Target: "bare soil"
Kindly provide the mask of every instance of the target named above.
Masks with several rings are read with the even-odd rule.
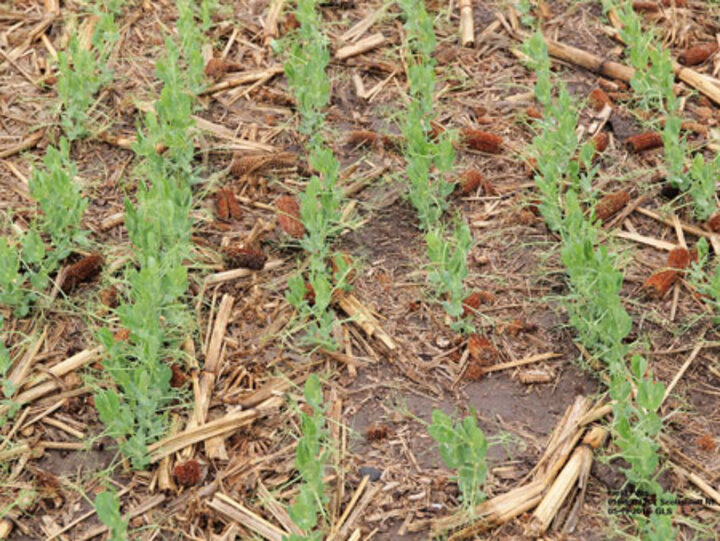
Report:
[[[0,429],[0,453],[26,443],[30,448],[7,458],[0,468],[0,514],[10,540],[61,539],[81,539],[100,524],[89,503],[108,482],[120,490],[123,512],[158,501],[130,521],[132,539],[260,539],[248,526],[208,505],[221,493],[278,527],[282,524],[258,492],[265,487],[286,507],[296,494],[294,454],[299,422],[292,404],[301,398],[299,387],[311,371],[323,376],[331,433],[337,443],[328,472],[329,522],[335,525],[367,473],[374,494],[349,526],[364,540],[428,540],[431,520],[453,514],[459,506],[459,492],[425,427],[436,408],[459,417],[474,411],[489,440],[487,493],[490,498],[522,485],[539,460],[566,411],[579,395],[600,401],[606,385],[579,349],[564,306],[567,288],[557,240],[532,208],[537,196],[526,170],[524,152],[534,136],[525,109],[537,106],[530,92],[534,77],[515,56],[517,27],[506,2],[472,2],[476,41],[474,47],[459,46],[457,3],[427,2],[437,13],[438,125],[450,129],[475,128],[503,136],[503,153],[492,155],[457,145],[456,174],[477,169],[494,189],[454,198],[451,207],[472,225],[474,242],[467,288],[485,297],[473,321],[497,351],[495,365],[553,352],[557,358],[488,373],[475,382],[468,378],[467,338],[452,332],[426,281],[424,241],[403,182],[405,162],[400,151],[387,145],[358,146],[347,143],[353,129],[395,136],[408,95],[401,48],[404,36],[397,6],[392,6],[364,35],[382,31],[387,45],[331,65],[332,102],[327,115],[328,138],[342,165],[346,184],[369,178],[352,196],[359,227],[343,232],[336,246],[359,264],[352,292],[398,347],[392,352],[350,320],[344,321],[340,356],[304,350],[289,333],[292,311],[284,297],[288,278],[304,255],[276,224],[275,201],[302,190],[308,170],[292,98],[284,75],[200,98],[197,116],[232,134],[199,129],[197,163],[204,181],[195,187],[194,255],[187,304],[196,321],[191,337],[200,368],[222,295],[231,295],[235,302],[223,340],[222,365],[211,394],[210,421],[257,402],[259,395],[273,390],[286,401],[281,409],[224,437],[225,456],[209,456],[201,443],[170,456],[168,469],[195,458],[202,466],[202,480],[193,487],[158,487],[159,466],[133,473],[102,430],[92,399],[93,385],[108,384],[98,363],[64,377],[57,391],[24,407]],[[662,407],[665,423],[661,441],[667,457],[717,490],[720,486],[719,338],[711,310],[682,278],[662,300],[647,298],[640,286],[665,263],[667,252],[659,246],[608,237],[624,268],[623,298],[634,323],[630,339],[649,360],[655,377],[669,384],[699,341],[706,343]],[[20,359],[27,345],[19,338],[48,330],[31,375],[42,372],[80,351],[95,347],[93,332],[102,325],[117,331],[117,320],[98,303],[100,293],[122,276],[117,262],[132,254],[123,220],[114,221],[139,182],[134,153],[95,137],[73,143],[72,154],[90,204],[84,222],[106,263],[102,274],[21,321],[3,309],[11,349]],[[42,128],[44,136],[29,148],[5,153],[0,168],[1,233],[28,226],[36,210],[25,181],[60,134],[56,88],[31,83],[54,73],[48,44],[63,49],[74,20],[88,17],[77,2],[67,1],[39,39],[32,39],[12,64],[0,60],[0,153]],[[96,123],[108,135],[132,136],[141,113],[135,105],[155,99],[160,87],[153,69],[177,17],[172,2],[129,2],[120,21],[121,41],[111,62],[116,79],[98,101]],[[636,205],[699,227],[684,198],[668,199],[662,176],[662,149],[630,154],[623,141],[643,128],[625,85],[613,80],[615,109],[603,128],[611,143],[600,159],[596,186],[603,194],[626,188]],[[223,54],[245,72],[283,64],[265,41],[266,0],[223,3],[208,39],[216,56]],[[622,487],[623,475],[612,442],[597,452],[573,533],[552,532],[552,539],[619,539],[608,511],[608,498]],[[622,63],[622,46],[607,36],[600,3],[557,2],[546,3],[545,36]],[[674,56],[692,42],[713,40],[720,30],[717,5],[693,0],[688,8],[666,9],[644,16],[661,34]],[[227,270],[221,247],[245,240],[254,227],[267,225],[257,243],[270,261],[264,270],[205,286],[207,277]],[[24,42],[51,2],[31,1],[0,8],[0,47],[6,52]],[[321,9],[335,50],[343,45],[340,35],[384,5],[378,0],[324,3]],[[682,539],[717,539],[717,504],[680,507],[676,513]],[[299,154],[295,166],[271,167],[239,176],[231,172],[232,159],[255,154],[249,142]],[[607,230],[636,232],[653,240],[681,244],[675,229],[636,211]],[[720,121],[719,106],[683,86],[684,116],[714,130]],[[556,62],[555,69],[579,101],[605,80],[567,62]],[[182,430],[191,416],[194,367],[180,367],[188,382],[172,412]],[[529,512],[482,534],[483,539],[525,539]],[[238,197],[243,217],[222,222],[216,215],[215,193],[223,187]],[[699,494],[687,477],[668,472],[662,481],[679,495]],[[579,127],[585,136],[598,114],[583,105]],[[359,96],[352,77],[360,77],[366,90],[382,85],[370,99]],[[704,145],[718,134],[688,134],[692,144]],[[717,77],[717,58],[695,69]],[[278,19],[281,36],[286,30],[287,5]],[[691,248],[699,239],[686,231],[685,240]],[[45,414],[50,421],[26,422]],[[83,436],[58,428],[60,422]]]

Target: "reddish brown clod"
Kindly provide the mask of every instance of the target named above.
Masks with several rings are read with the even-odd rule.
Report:
[[[361,147],[366,146],[373,146],[378,145],[383,140],[376,132],[368,130],[354,130],[349,133],[347,140],[348,144],[352,146],[357,146]]]
[[[473,193],[481,186],[484,181],[483,175],[478,170],[468,170],[464,172],[456,186],[455,190],[458,195],[468,195]]]
[[[707,223],[707,227],[713,232],[718,233],[720,233],[720,213],[717,213],[710,218]]]
[[[530,211],[536,216],[541,216],[541,213],[540,208],[543,202],[539,199],[533,199],[528,202],[526,209]]]
[[[484,376],[485,368],[495,363],[499,356],[498,351],[487,338],[474,334],[469,337],[467,346],[469,357],[467,368],[463,374],[463,378],[467,380],[476,381],[480,380]]]
[[[386,425],[382,423],[373,423],[367,427],[366,432],[366,439],[369,441],[377,441],[385,439],[389,436],[390,432],[390,428]]]
[[[717,450],[717,445],[712,435],[706,433],[698,438],[696,441],[698,448],[704,451],[711,452]]]
[[[229,221],[231,218],[237,220],[242,218],[242,211],[234,193],[230,188],[222,188],[217,192],[216,196],[217,214],[219,219],[223,221]]]
[[[688,66],[692,66],[700,64],[704,62],[718,51],[718,44],[715,42],[708,42],[710,43],[701,44],[688,48],[681,52],[678,56],[678,63]]]
[[[503,324],[497,329],[500,334],[508,335],[514,337],[518,336],[522,332],[526,331],[531,330],[531,326],[526,324],[524,321],[516,317],[515,319]]]
[[[230,71],[236,71],[240,69],[239,65],[222,58],[211,58],[207,63],[205,67],[205,74],[211,78],[217,78]]]
[[[306,282],[304,285],[305,287],[305,293],[304,298],[312,307],[315,303],[315,292],[314,288],[311,284]]]
[[[498,352],[489,340],[485,337],[475,334],[474,334],[469,337],[467,346],[470,358],[476,360],[482,361],[490,365],[498,356]]]
[[[627,205],[630,199],[629,193],[625,190],[621,190],[616,192],[606,195],[599,200],[596,206],[596,217],[604,222]]]
[[[283,230],[289,235],[295,238],[302,238],[306,232],[301,220],[299,205],[293,196],[285,195],[279,197],[275,204],[277,211],[277,215],[278,223]]]
[[[122,328],[120,329],[114,333],[114,340],[117,342],[123,342],[129,340],[131,333],[130,329]]]
[[[115,308],[117,305],[117,299],[118,291],[116,287],[112,286],[104,289],[99,293],[99,299],[101,303],[105,306],[109,308]]]
[[[602,88],[597,87],[590,93],[588,99],[589,103],[594,110],[600,112],[606,105],[613,108],[613,102],[607,94]]]
[[[180,388],[184,386],[187,381],[188,377],[178,365],[174,364],[170,366],[172,373],[170,384],[171,388]]]
[[[609,144],[609,136],[607,132],[599,132],[592,137],[591,142],[595,147],[596,151],[594,157],[596,158],[600,153],[604,152]]]
[[[496,299],[495,295],[486,291],[478,291],[470,294],[467,298],[463,300],[463,317],[466,317],[475,313],[479,308],[481,304],[492,304]]]
[[[61,290],[65,293],[71,292],[76,286],[93,278],[98,275],[102,267],[103,261],[103,257],[99,254],[92,254],[84,257],[75,263],[66,268],[62,281]]]
[[[645,281],[642,287],[645,292],[653,299],[660,299],[664,297],[675,282],[676,282],[678,275],[677,271],[671,270],[663,270],[655,273]]]
[[[178,464],[174,468],[174,475],[178,484],[184,487],[188,487],[196,485],[201,481],[202,475],[202,468],[196,459],[191,459],[186,462]]]
[[[501,152],[501,148],[503,144],[503,138],[500,136],[479,130],[468,128],[464,128],[462,131],[463,138],[468,147],[480,151],[488,153],[496,154]]]
[[[681,131],[691,132],[703,136],[707,136],[709,131],[707,126],[693,121],[683,121],[681,124]]]
[[[542,119],[543,117],[543,113],[534,107],[530,106],[525,109],[525,113],[528,118],[535,119]]]
[[[216,206],[217,216],[219,220],[224,221],[229,221],[230,215],[228,200],[227,195],[227,189],[223,188],[216,193]]]
[[[631,136],[626,139],[626,143],[634,152],[638,152],[662,147],[663,145],[662,135],[658,132],[648,132]]]
[[[294,13],[290,13],[286,18],[283,24],[283,33],[286,34],[299,28],[300,24],[295,17]]]
[[[537,217],[535,213],[528,209],[521,209],[520,211],[512,215],[510,219],[510,223],[516,223],[521,225],[528,226],[532,225],[537,222]]]
[[[633,2],[633,10],[639,12],[656,12],[660,10],[660,6],[657,2],[651,1],[641,0],[637,0]]]
[[[229,269],[230,268],[244,268],[258,271],[263,269],[267,260],[267,256],[260,250],[249,248],[230,245],[223,249],[223,255]]]
[[[667,261],[667,267],[677,271],[681,271],[689,267],[690,264],[697,261],[697,253],[695,250],[691,251],[686,248],[678,247],[670,251]]]
[[[430,135],[433,140],[437,139],[441,134],[445,132],[445,128],[441,126],[436,124],[432,124],[431,129]]]
[[[467,367],[462,376],[463,379],[470,381],[481,381],[485,374],[485,368],[479,363],[471,359],[468,363]]]

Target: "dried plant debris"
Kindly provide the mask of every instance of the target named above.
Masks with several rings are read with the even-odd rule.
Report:
[[[0,12],[3,77],[0,203],[0,428],[0,539],[175,539],[182,530],[197,538],[332,538],[337,540],[510,539],[531,537],[705,539],[717,529],[709,504],[680,505],[606,521],[624,493],[609,494],[601,455],[623,456],[607,465],[614,488],[660,484],[663,496],[715,499],[712,471],[720,440],[720,414],[711,399],[720,392],[714,348],[720,340],[717,286],[720,215],[717,199],[719,106],[717,3],[664,0],[573,4],[569,11],[552,2],[293,1],[234,2],[230,11],[215,1],[142,2],[142,10],[114,0],[92,3],[49,0]]]

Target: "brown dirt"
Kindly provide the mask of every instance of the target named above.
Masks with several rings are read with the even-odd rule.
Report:
[[[538,196],[523,169],[533,132],[526,110],[539,107],[527,92],[534,78],[508,49],[518,44],[501,24],[472,49],[458,46],[456,14],[438,17],[438,129],[490,132],[501,148],[458,146],[454,178],[470,169],[491,186],[452,198],[451,208],[472,224],[474,241],[466,290],[486,294],[473,319],[478,333],[490,342],[500,363],[554,351],[560,357],[528,366],[549,375],[550,384],[522,384],[525,367],[482,374],[479,381],[464,380],[466,339],[451,331],[426,282],[424,244],[414,209],[407,201],[398,123],[406,96],[396,7],[370,29],[387,35],[388,46],[330,66],[333,99],[327,113],[328,135],[350,184],[367,174],[373,179],[353,195],[360,224],[338,238],[337,248],[360,263],[353,292],[399,346],[393,356],[347,321],[342,358],[302,349],[288,334],[291,311],[284,297],[288,279],[302,255],[294,238],[303,224],[275,212],[276,202],[294,199],[310,173],[292,99],[283,74],[252,90],[248,86],[202,98],[198,116],[229,129],[238,138],[270,144],[278,151],[265,156],[233,149],[228,141],[204,133],[196,159],[205,177],[216,174],[216,183],[195,186],[195,256],[187,302],[198,330],[192,337],[200,370],[205,360],[206,335],[223,294],[236,298],[223,343],[222,365],[211,394],[210,420],[228,414],[283,377],[298,383],[311,370],[323,375],[331,431],[347,438],[338,468],[329,468],[328,491],[343,496],[331,506],[332,521],[342,513],[361,480],[360,468],[376,468],[382,475],[371,485],[382,488],[352,527],[375,540],[426,540],[423,520],[449,516],[458,507],[458,490],[425,427],[435,408],[460,417],[474,411],[489,440],[487,494],[498,495],[518,485],[537,463],[562,415],[578,394],[594,397],[605,389],[578,349],[562,298],[568,292],[557,242],[535,211]],[[276,525],[280,524],[257,495],[261,482],[286,506],[295,494],[294,446],[299,422],[292,406],[233,433],[225,442],[227,458],[209,458],[201,444],[187,455],[170,457],[171,467],[197,459],[203,477],[196,485],[167,490],[162,504],[133,521],[134,532],[158,531],[158,539],[213,538],[237,530],[227,538],[252,539],[250,531],[205,505],[220,491]],[[72,155],[91,205],[84,221],[106,263],[100,278],[77,284],[68,299],[60,296],[35,317],[18,320],[3,311],[14,355],[25,351],[22,336],[48,328],[32,377],[84,349],[94,347],[94,327],[117,322],[94,318],[102,291],[125,291],[117,264],[131,252],[124,224],[105,225],[135,193],[138,176],[133,152],[95,138],[73,143]],[[101,438],[90,451],[41,449],[40,441],[77,445],[78,438],[40,420],[27,429],[18,427],[11,444],[28,443],[33,451],[9,459],[0,473],[0,510],[18,499],[24,490],[59,481],[59,496],[34,497],[24,512],[12,511],[13,540],[46,539],[54,525],[64,527],[91,509],[87,501],[108,481],[131,490],[122,498],[124,512],[160,493],[153,485],[156,465],[146,472],[127,471],[110,439]],[[630,339],[649,360],[656,379],[671,382],[698,340],[719,340],[708,308],[681,276],[661,299],[641,295],[646,278],[667,268],[667,251],[617,239],[608,240],[625,272],[623,298],[634,323]],[[4,145],[16,144],[40,127],[47,129],[37,146],[5,158],[12,167],[0,166],[0,233],[30,224],[36,211],[23,182],[58,135],[55,88],[32,85],[18,68],[36,79],[46,76],[40,60],[49,62],[47,48],[37,39],[13,65],[0,68],[0,119]],[[563,63],[555,70],[578,100],[602,85],[615,106],[604,131],[610,143],[597,161],[601,171],[593,187],[603,194],[624,191],[661,215],[673,209],[684,222],[699,226],[682,196],[672,204],[663,194],[661,150],[629,154],[624,140],[645,130],[626,87]],[[664,441],[679,464],[717,486],[719,478],[720,374],[715,345],[701,350],[664,406]],[[111,135],[133,136],[140,114],[134,103],[156,99],[159,86],[154,70],[165,28],[173,28],[176,16],[170,2],[146,2],[150,8],[128,7],[122,17],[123,44],[112,62],[117,79],[98,104],[98,117]],[[263,41],[268,1],[233,2],[208,36],[217,56],[230,41],[226,78],[282,62]],[[551,2],[543,30],[560,41],[620,62],[618,44],[603,34],[600,5]],[[64,378],[60,390],[24,408],[0,430],[1,435],[55,406],[61,392],[79,391],[49,415],[88,435],[102,431],[85,382],[103,375],[96,365]],[[576,532],[566,539],[609,539],[607,501],[623,478],[618,464],[596,459]],[[270,225],[251,248],[282,264],[203,290],[203,277],[232,267],[222,248],[241,245],[259,221]],[[673,33],[673,19],[648,17],[671,43],[674,55],[702,36],[711,40],[719,30],[717,9],[697,3],[687,14],[686,26]],[[43,2],[35,1],[0,15],[0,45],[15,47],[43,15]],[[322,13],[336,37],[382,5],[380,0],[323,3]],[[629,227],[647,237],[678,243],[674,229],[635,211],[614,228]],[[85,17],[74,2],[63,2],[60,16],[46,29],[47,40],[60,50],[74,18]],[[712,128],[720,122],[720,109],[700,97],[687,96],[684,115]],[[473,3],[476,36],[508,12],[506,2]],[[527,514],[485,534],[488,539],[524,539]],[[242,212],[215,214],[218,189],[236,197]],[[360,75],[367,90],[393,76],[372,101],[358,97],[351,77]],[[681,509],[682,514],[713,529],[717,521],[709,509]],[[348,133],[374,132],[382,144],[349,144]],[[76,539],[99,523],[94,517],[68,530],[66,539]],[[366,439],[366,430],[377,422],[388,428],[386,437]],[[580,124],[587,129],[597,114],[590,105],[581,111]],[[685,480],[668,475],[667,484],[678,493],[690,487]],[[195,369],[184,361],[173,370],[191,378]],[[301,394],[294,385],[284,393],[290,406]],[[172,411],[187,421],[189,411],[178,404]],[[693,143],[705,143],[702,133],[688,135]],[[430,9],[447,8],[443,2],[427,2]],[[281,15],[280,32],[293,23]],[[698,239],[686,232],[690,250]],[[612,444],[595,455],[612,455]]]

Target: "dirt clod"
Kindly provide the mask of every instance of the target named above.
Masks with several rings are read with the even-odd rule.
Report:
[[[258,271],[263,269],[267,260],[267,255],[260,250],[256,249],[231,245],[223,248],[223,256],[227,264],[228,268],[246,268],[252,270]]]
[[[599,87],[592,90],[588,98],[589,103],[594,110],[600,112],[606,105],[612,107],[613,107],[613,102],[607,94],[603,89]]]
[[[295,238],[302,238],[306,232],[301,220],[299,204],[292,196],[286,195],[279,197],[275,204],[277,211],[277,217],[278,223],[285,233]]]
[[[66,268],[62,283],[61,288],[64,293],[69,293],[80,284],[88,281],[98,275],[101,270],[103,263],[103,257],[99,254],[92,254],[84,257],[75,263]]]
[[[369,441],[379,441],[387,438],[391,432],[390,427],[385,424],[381,423],[375,423],[366,428],[366,439]]]
[[[173,472],[177,483],[181,486],[188,487],[198,484],[202,478],[202,469],[198,461],[194,459],[191,459],[185,462],[175,465]]]
[[[690,66],[701,64],[718,51],[718,44],[714,42],[695,45],[684,50],[678,55],[678,62],[683,65]]]
[[[605,221],[617,213],[629,203],[630,197],[629,193],[625,190],[621,190],[614,193],[603,196],[598,202],[596,206],[595,213],[597,218],[603,221]]]
[[[626,142],[630,149],[635,152],[639,152],[663,147],[662,133],[656,132],[647,132],[627,137]]]
[[[503,137],[480,130],[468,128],[461,129],[461,131],[465,144],[472,149],[487,153],[496,154],[500,153],[503,145]]]

